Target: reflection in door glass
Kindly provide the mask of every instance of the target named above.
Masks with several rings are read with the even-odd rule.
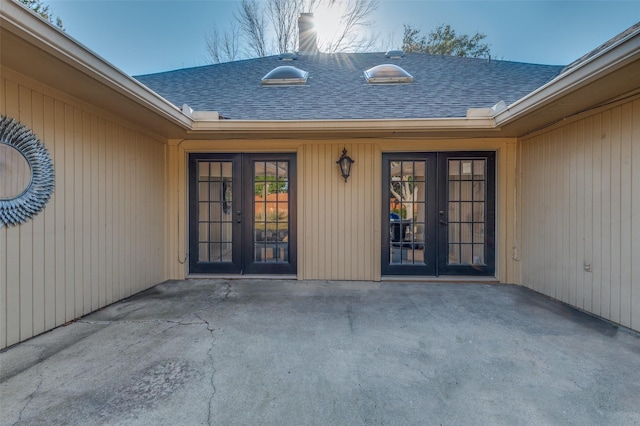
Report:
[[[253,246],[255,263],[289,263],[289,161],[254,161],[254,219]]]
[[[393,161],[389,162],[390,172],[390,182],[388,182],[390,194],[390,226],[389,245],[390,249],[389,258],[390,264],[403,265],[426,265],[428,260],[424,257],[426,234],[426,193],[427,189],[426,174],[426,161]]]
[[[211,263],[232,262],[232,250],[231,246],[232,238],[232,189],[233,179],[231,171],[233,164],[229,161],[199,161],[198,167],[198,261]]]
[[[486,160],[456,159],[449,159],[448,167],[448,265],[485,265],[485,203],[486,195],[485,190]]]

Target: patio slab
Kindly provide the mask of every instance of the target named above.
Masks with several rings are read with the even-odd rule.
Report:
[[[328,425],[417,424],[469,425],[505,424],[640,425],[640,337],[521,287],[505,285],[390,282],[309,282],[243,279],[170,281],[0,353],[0,425],[24,424],[215,425]]]

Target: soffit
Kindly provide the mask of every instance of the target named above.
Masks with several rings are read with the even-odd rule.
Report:
[[[506,124],[501,127],[504,136],[522,136],[553,124],[577,114],[593,109],[620,98],[637,92],[640,87],[640,59],[632,63],[622,67],[611,74],[582,85],[576,90],[558,98],[544,103],[524,116]]]
[[[636,94],[640,91],[640,29],[635,32],[607,51],[600,51],[599,55],[572,68],[541,88],[535,91],[496,115],[496,122],[507,136],[522,136],[551,125],[557,122]]]
[[[3,5],[0,20],[0,64],[18,73],[119,117],[133,124],[163,136],[176,138],[183,136],[190,121],[186,118],[181,122],[181,113],[167,102],[129,77],[117,70],[58,31],[26,11],[20,11],[21,7],[8,2]],[[5,19],[5,13],[15,13],[16,20]],[[99,67],[105,68],[113,77],[100,72]],[[158,108],[153,107],[154,102],[158,104]]]
[[[274,138],[327,140],[345,138],[387,138],[391,137],[456,138],[474,138],[501,137],[501,131],[495,127],[495,121],[490,118],[467,119],[463,118],[457,119],[416,119],[394,120],[324,120],[272,121],[225,120],[202,122],[194,122],[193,130],[188,132],[187,139],[227,139],[231,138],[254,139],[265,139]]]

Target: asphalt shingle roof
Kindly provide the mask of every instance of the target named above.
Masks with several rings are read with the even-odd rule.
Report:
[[[527,95],[559,74],[564,67],[493,60],[412,53],[400,59],[386,59],[383,53],[354,53],[302,55],[295,61],[280,61],[274,56],[211,65],[134,77],[177,106],[188,104],[192,109],[202,111],[217,111],[225,118],[254,120],[357,119],[430,118],[465,117],[468,108],[482,108],[491,107],[501,100],[509,104]],[[414,76],[414,82],[407,84],[375,85],[367,84],[362,71],[384,63],[392,63],[400,66]],[[279,65],[292,65],[310,73],[305,86],[263,86],[260,78]]]

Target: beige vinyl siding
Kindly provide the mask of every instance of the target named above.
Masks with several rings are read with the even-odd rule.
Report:
[[[523,284],[535,290],[632,329],[640,330],[640,201],[640,152],[640,99],[636,98],[581,118],[563,126],[556,127],[522,141],[520,148],[522,183],[522,262]]]
[[[520,283],[519,263],[513,258],[517,250],[515,187],[516,144],[514,139],[477,139],[440,140],[406,139],[368,139],[318,140],[269,140],[267,144],[261,140],[208,141],[204,140],[171,140],[167,151],[168,173],[167,190],[168,208],[166,217],[167,223],[166,273],[168,278],[181,279],[188,275],[187,261],[188,226],[187,219],[187,156],[191,152],[292,152],[297,154],[298,264],[297,279],[345,280],[381,280],[381,218],[382,152],[421,152],[487,150],[497,151],[497,181],[496,272],[501,283]],[[350,179],[345,184],[336,163],[344,147],[355,161]]]
[[[64,94],[53,91],[4,68],[0,85],[0,112],[18,120],[34,132],[47,148],[52,158],[55,172],[55,191],[45,209],[32,219],[20,225],[0,228],[0,346],[6,347],[77,318],[164,280],[165,145],[160,142],[102,114]]]
[[[299,277],[307,279],[354,280],[378,280],[380,276],[381,169],[381,154],[377,145],[360,143],[316,144],[303,145],[299,155],[299,242]],[[347,182],[342,178],[336,161],[346,146],[349,156],[356,160],[352,167],[352,173]]]

